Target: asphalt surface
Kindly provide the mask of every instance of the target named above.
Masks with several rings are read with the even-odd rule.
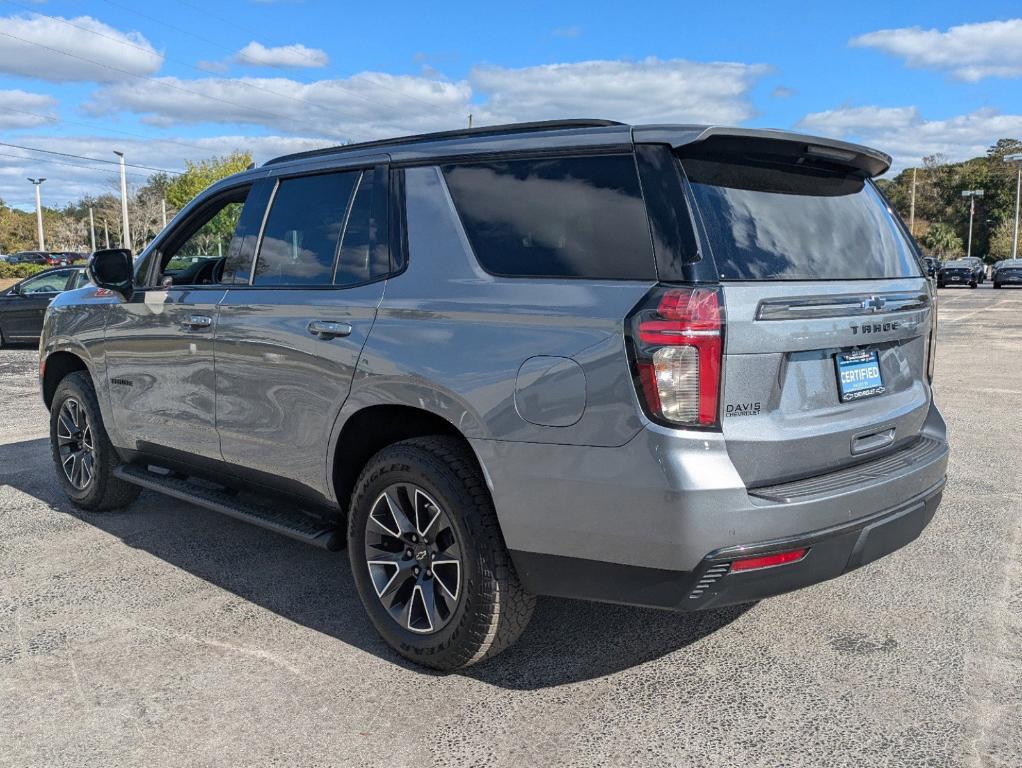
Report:
[[[935,387],[953,438],[950,483],[937,517],[921,538],[898,553],[838,580],[742,608],[690,615],[542,599],[527,634],[506,654],[464,674],[436,675],[405,664],[376,637],[359,606],[344,553],[324,553],[189,505],[146,493],[126,512],[86,514],[66,503],[57,485],[46,442],[47,417],[35,393],[35,350],[0,350],[0,765],[134,766],[139,765],[460,765],[1022,766],[1022,483],[1018,473],[1022,427],[1022,290],[941,291],[941,334]]]

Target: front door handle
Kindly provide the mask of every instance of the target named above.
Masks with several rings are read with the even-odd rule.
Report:
[[[342,322],[319,320],[312,320],[307,326],[309,333],[319,337],[320,339],[327,340],[339,337],[349,336],[353,330],[350,324]]]
[[[181,325],[186,328],[196,329],[209,328],[212,324],[212,318],[208,316],[198,315],[192,315],[182,321]]]

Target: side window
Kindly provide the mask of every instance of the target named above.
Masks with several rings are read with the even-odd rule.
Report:
[[[57,270],[59,271],[50,272],[31,278],[22,283],[19,290],[23,294],[28,294],[59,293],[66,289],[70,275],[70,270]]]
[[[542,159],[524,159],[450,165],[443,167],[446,182],[474,251],[481,265],[491,273],[507,276],[570,277],[656,280],[649,226],[633,156],[626,154]]]
[[[356,172],[322,174],[286,179],[279,182],[264,229],[255,268],[254,286],[331,285],[334,277],[334,268],[346,212],[360,174]]]
[[[219,282],[227,256],[237,238],[237,231],[249,190],[247,186],[224,194],[195,216],[183,223],[181,230],[175,234],[163,256],[159,283],[163,284],[169,278],[173,285],[205,285]]]
[[[378,188],[377,175],[373,170],[366,170],[361,174],[346,222],[334,282],[338,285],[353,285],[369,281],[388,272],[390,267],[386,248],[374,247],[380,235],[377,217],[380,203],[379,196],[385,192]]]

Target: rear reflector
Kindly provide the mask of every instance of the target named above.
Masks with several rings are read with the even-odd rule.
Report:
[[[808,551],[807,547],[785,552],[738,560],[734,561],[731,566],[731,572],[748,571],[778,566],[799,561],[804,558]]]

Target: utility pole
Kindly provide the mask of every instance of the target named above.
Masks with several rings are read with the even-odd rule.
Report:
[[[162,202],[162,225],[165,230],[167,223],[167,211],[166,200],[164,197],[161,202]]]
[[[40,187],[42,183],[47,179],[43,178],[37,178],[39,179],[27,178],[35,187],[36,210],[37,218],[37,228],[39,251],[45,251],[43,222]]]
[[[1016,260],[1018,252],[1019,224],[1020,210],[1020,197],[1022,197],[1022,153],[1016,153],[1004,157],[1005,162],[1015,163],[1017,167],[1017,174],[1016,197],[1015,215],[1012,246],[1012,253],[1011,258]]]
[[[913,168],[911,192],[910,213],[910,233],[914,238],[915,201],[916,199],[916,179],[917,169]]]
[[[94,214],[93,209],[90,205],[89,210],[90,234],[91,249],[94,253],[96,249],[96,242],[95,229]]]
[[[468,127],[470,130],[473,126],[473,116],[471,112],[468,116]]]
[[[122,219],[122,248],[131,250],[131,242],[129,221],[128,214],[128,201],[127,196],[126,173],[124,153],[116,150],[113,153],[118,156],[120,161],[120,184]]]
[[[110,248],[110,244],[108,228],[107,220],[104,217],[103,222],[104,235],[105,243],[105,248],[108,249]]]
[[[975,201],[976,197],[984,197],[984,190],[966,190],[961,193],[962,198],[970,198],[970,206],[969,229],[968,236],[967,257],[971,257],[971,248],[973,224],[975,209]]]

